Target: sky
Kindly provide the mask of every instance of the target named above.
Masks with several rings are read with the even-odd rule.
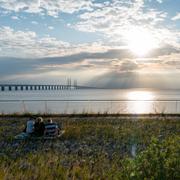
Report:
[[[0,0],[0,83],[27,83],[62,84],[66,83],[67,78],[77,79],[78,84],[96,87],[111,88],[146,88],[169,89],[180,89],[180,0]]]

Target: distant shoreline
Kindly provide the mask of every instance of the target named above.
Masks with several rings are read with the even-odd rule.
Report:
[[[40,114],[27,113],[23,114],[0,114],[0,117],[28,117],[32,116],[36,117],[40,116],[45,117],[113,117],[128,118],[132,118],[130,117],[135,118],[135,117],[138,118],[142,118],[146,117],[150,118],[163,117],[169,118],[167,117],[180,117],[180,114],[157,113],[151,114],[108,114],[110,113],[106,114],[100,113],[101,114],[95,113],[92,114],[90,113],[71,114]]]

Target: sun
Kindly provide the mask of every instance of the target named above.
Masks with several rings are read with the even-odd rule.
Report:
[[[159,46],[156,40],[153,36],[151,32],[146,29],[142,28],[133,28],[126,33],[126,38],[129,51],[130,50],[136,55],[140,57],[142,57],[146,55],[151,51]]]

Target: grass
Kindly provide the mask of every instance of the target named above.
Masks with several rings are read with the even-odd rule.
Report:
[[[113,179],[171,179],[179,179],[180,175],[179,171],[180,167],[180,117],[161,116],[157,117],[140,116],[102,116],[68,116],[60,117],[56,116],[52,119],[60,124],[62,123],[66,132],[61,139],[50,141],[35,140],[21,141],[17,141],[12,138],[23,130],[27,117],[18,116],[7,117],[5,116],[0,118],[1,125],[0,128],[0,179],[43,179]],[[132,146],[135,146],[135,158],[132,152]]]

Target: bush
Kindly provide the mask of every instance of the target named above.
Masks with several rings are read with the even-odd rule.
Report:
[[[180,137],[178,136],[173,136],[166,139],[161,142],[160,143],[158,139],[154,138],[153,138],[151,143],[147,149],[139,154],[135,159],[131,159],[125,160],[124,164],[125,164],[124,168],[121,174],[121,177],[125,179],[138,179],[136,180],[143,179],[161,180],[180,179],[180,148]]]

